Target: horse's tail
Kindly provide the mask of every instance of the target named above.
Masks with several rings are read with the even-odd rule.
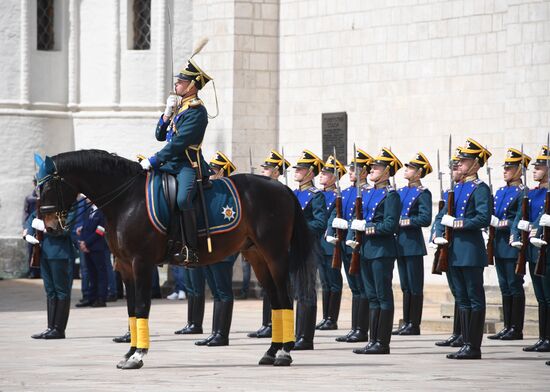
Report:
[[[314,256],[317,252],[315,252],[315,241],[310,231],[298,200],[294,194],[290,191],[295,204],[294,215],[293,228],[290,245],[290,271],[293,276],[294,288],[294,294],[299,297],[305,297],[307,294],[315,291],[316,276],[316,272]]]

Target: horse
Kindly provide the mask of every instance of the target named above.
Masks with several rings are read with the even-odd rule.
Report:
[[[138,163],[101,150],[82,150],[62,153],[45,159],[46,177],[39,180],[40,209],[48,231],[54,234],[66,229],[71,223],[69,217],[74,209],[77,195],[81,192],[104,213],[106,220],[106,236],[109,247],[117,261],[116,268],[121,274],[127,290],[127,307],[131,337],[130,349],[116,365],[121,369],[140,369],[149,348],[148,320],[151,303],[152,270],[155,266],[165,261],[168,237],[154,229],[147,215],[145,187],[146,173]],[[230,177],[239,195],[242,206],[241,221],[232,231],[212,235],[212,252],[208,252],[205,237],[199,237],[199,265],[203,266],[223,260],[227,256],[240,252],[250,263],[271,304],[272,310],[272,342],[258,364],[264,365],[289,366],[292,361],[290,353],[294,345],[294,315],[290,287],[303,292],[314,289],[314,262],[310,258],[312,241],[307,224],[298,201],[290,189],[281,183],[262,176],[250,174],[237,174]]]

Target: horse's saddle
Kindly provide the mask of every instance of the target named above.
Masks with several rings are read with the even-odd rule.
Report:
[[[234,184],[229,178],[221,178],[221,179],[209,181],[208,185],[204,186],[205,203],[209,229],[211,234],[217,234],[233,230],[240,223],[241,215],[241,202]],[[177,181],[174,175],[159,171],[150,171],[147,175],[145,193],[146,191],[147,210],[150,222],[156,230],[164,234],[167,233],[171,217],[178,213],[177,202]],[[198,191],[194,200],[195,210],[197,214],[197,224],[199,236],[206,234],[206,226]]]

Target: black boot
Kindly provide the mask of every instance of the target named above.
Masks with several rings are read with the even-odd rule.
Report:
[[[545,335],[544,341],[534,350],[537,352],[550,352],[550,316],[549,318],[550,312],[550,306],[547,306],[546,311]]]
[[[410,322],[410,314],[411,298],[411,294],[407,292],[403,292],[403,322],[397,330],[392,331],[392,335],[398,335],[404,330],[405,330]]]
[[[460,327],[460,315],[458,306],[455,301],[454,307],[453,326],[453,330],[451,336],[445,340],[435,342],[436,347],[437,346],[444,347],[452,346],[453,343],[459,338],[461,334]]]
[[[470,322],[468,332],[468,341],[465,337],[465,345],[457,354],[456,352],[454,359],[481,359],[481,351],[480,349],[483,336],[485,321],[485,309],[480,310],[472,310],[470,314]]]
[[[317,309],[317,305],[302,304],[300,300],[297,303],[297,315],[296,340],[294,350],[313,350],[314,346],[313,342],[315,331],[315,321]]]
[[[257,331],[253,332],[247,334],[248,337],[253,338],[272,338],[271,311],[271,305],[268,296],[264,293],[263,300],[262,321],[262,325]]]
[[[180,211],[182,219],[184,236],[186,243],[182,248],[179,254],[174,254],[174,259],[179,263],[184,263],[186,266],[191,267],[195,265],[199,262],[198,253],[198,239],[196,219],[196,215],[194,209]]]
[[[501,337],[501,340],[523,340],[523,331],[525,308],[525,296],[523,295],[512,297],[511,325],[509,331]]]
[[[351,343],[361,342],[365,342],[369,340],[368,331],[369,333],[369,319],[370,315],[369,308],[369,302],[367,298],[359,298],[359,305],[357,315],[357,324],[355,332],[345,341]]]
[[[47,329],[42,332],[35,334],[34,334],[30,336],[34,339],[40,339],[44,338],[44,335],[48,334],[54,327],[55,314],[56,310],[57,298],[47,298]]]
[[[213,339],[209,342],[208,342],[207,346],[211,347],[216,346],[225,346],[229,345],[229,335],[232,318],[233,308],[234,303],[231,299],[231,301],[220,301],[218,308],[219,310],[219,314],[217,320],[217,330]]]
[[[340,336],[335,339],[338,342],[347,342],[350,337],[356,332],[357,328],[357,319],[359,308],[360,297],[356,296],[352,297],[351,320],[351,329],[346,335]]]
[[[423,295],[411,295],[410,302],[410,321],[408,325],[398,334],[400,335],[420,335],[420,325],[422,316],[423,304]]]
[[[470,325],[471,309],[460,309],[460,317],[461,331],[464,344],[460,349],[460,350],[454,353],[447,354],[447,359],[456,359],[456,356],[464,350],[466,346],[470,344]]]
[[[512,302],[513,298],[514,297],[508,296],[502,296],[502,308],[503,312],[504,326],[502,330],[493,335],[488,336],[487,338],[493,340],[499,340],[508,332],[511,327]]]
[[[538,303],[538,311],[539,333],[539,338],[537,342],[530,346],[524,347],[523,351],[529,352],[533,352],[543,343],[545,339],[546,329],[546,325],[547,311],[546,304]]]
[[[220,312],[219,305],[220,301],[214,299],[213,308],[212,327],[212,331],[210,335],[206,338],[195,342],[195,345],[200,346],[204,346],[208,344],[215,336],[218,330],[219,320],[219,310]]]
[[[377,340],[375,344],[370,347],[366,350],[365,354],[390,354],[390,347],[389,345],[392,333],[393,320],[394,314],[394,309],[387,310],[381,309],[378,323],[377,336]]]
[[[340,291],[338,292],[330,292],[329,302],[328,307],[328,317],[326,321],[319,329],[322,330],[334,330],[338,329],[337,320],[338,322],[339,313],[340,309],[342,292]]]
[[[317,323],[315,327],[316,329],[320,329],[320,327],[324,325],[327,320],[328,316],[328,312],[329,304],[331,293],[330,291],[322,291],[322,305],[323,315],[322,320],[318,323]]]
[[[204,315],[204,310],[205,296],[188,296],[188,324],[182,329],[174,332],[177,334],[202,334],[203,330],[202,326]]]
[[[51,331],[44,335],[44,339],[65,339],[65,331],[68,320],[70,308],[70,297],[63,299],[57,299],[54,323],[54,327]]]
[[[378,337],[378,332],[380,313],[380,308],[370,309],[369,315],[370,338],[368,343],[365,347],[353,349],[353,352],[357,354],[366,354],[369,349],[377,343]]]

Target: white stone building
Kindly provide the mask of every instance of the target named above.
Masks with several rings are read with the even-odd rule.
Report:
[[[390,146],[404,162],[418,150],[425,152],[434,165],[437,148],[445,161],[449,133],[453,135],[454,144],[462,144],[468,135],[487,145],[494,154],[490,161],[495,186],[499,184],[499,170],[506,147],[523,145],[526,152],[535,157],[550,128],[550,1],[540,0],[141,0],[6,0],[0,6],[0,79],[3,87],[0,91],[0,171],[5,182],[0,189],[0,275],[9,276],[21,271],[22,243],[19,238],[22,200],[31,189],[34,151],[50,154],[73,149],[101,148],[133,159],[137,153],[151,154],[161,147],[153,138],[153,129],[171,85],[171,72],[183,66],[197,38],[208,36],[211,41],[196,60],[215,80],[221,114],[210,122],[204,147],[207,158],[218,148],[228,153],[241,171],[249,171],[248,154],[251,148],[255,164],[259,164],[271,147],[284,147],[288,159],[295,160],[303,147],[322,153],[321,113],[347,112],[347,151],[349,160],[354,142],[374,155],[381,146]],[[211,113],[215,112],[213,89],[210,84],[201,95]],[[439,186],[435,174],[425,180],[437,200]],[[53,14],[53,23],[44,23],[44,7]],[[140,5],[146,9],[150,3],[150,12],[139,16]],[[397,184],[404,184],[398,173]]]

